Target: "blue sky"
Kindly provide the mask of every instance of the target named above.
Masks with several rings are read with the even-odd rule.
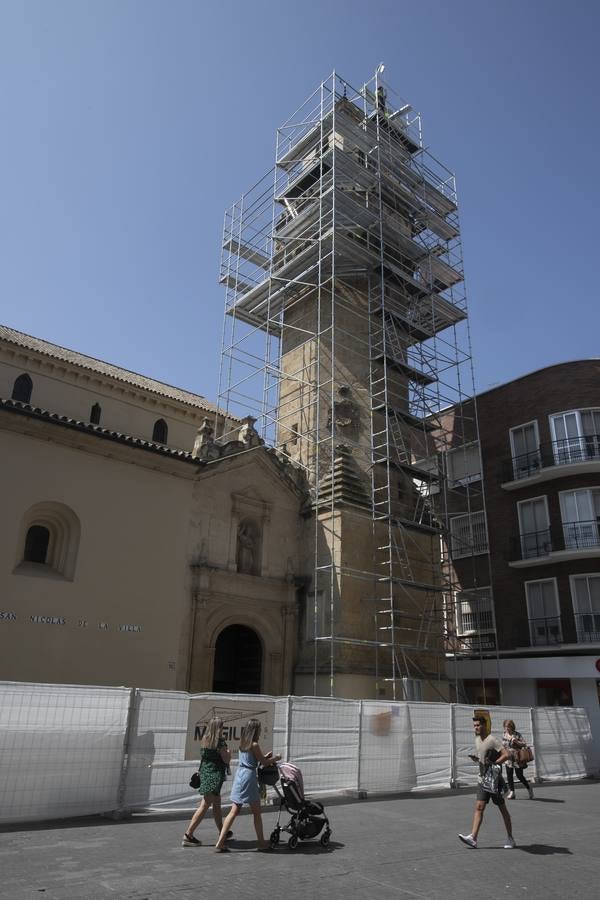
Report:
[[[597,165],[600,134],[598,104],[600,4],[591,0],[474,2],[309,0],[298,3],[231,0],[227,3],[173,0],[0,0],[0,321],[18,329],[215,398],[224,294],[217,283],[223,210],[273,164],[275,130],[333,68],[355,85],[369,78],[382,59],[387,82],[423,114],[425,144],[457,174],[477,388],[481,390],[554,362],[599,355],[598,251],[596,229],[600,195]]]

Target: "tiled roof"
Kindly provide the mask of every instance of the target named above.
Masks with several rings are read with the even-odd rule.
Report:
[[[54,424],[78,431],[89,433],[102,438],[124,444],[197,465],[205,464],[189,452],[173,448],[137,437],[111,430],[107,428],[54,413],[16,400],[0,398],[0,409],[40,420],[48,421]]]
[[[114,365],[26,334],[0,324],[0,340],[79,367],[134,386],[146,391],[210,412],[215,412],[216,406],[204,397],[127,370]]]

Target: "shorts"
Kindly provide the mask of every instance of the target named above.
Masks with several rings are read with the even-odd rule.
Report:
[[[497,794],[491,794],[483,789],[481,785],[478,785],[477,794],[476,800],[480,801],[484,801],[487,805],[491,798],[493,804],[497,806],[501,806],[505,804],[504,794],[501,792]]]

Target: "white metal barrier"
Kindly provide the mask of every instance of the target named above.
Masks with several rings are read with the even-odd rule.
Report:
[[[273,749],[300,766],[309,795],[397,792],[475,785],[477,772],[467,755],[473,748],[472,707],[452,704],[295,697],[274,698],[251,695],[190,695],[184,692],[0,682],[0,823],[5,823],[150,808],[191,808],[199,799],[187,784],[196,764],[184,758],[190,696],[209,698],[218,707],[260,700],[274,703]],[[521,708],[504,706],[490,708],[494,733],[501,734],[503,720],[511,717],[534,749],[535,757],[528,774],[546,780],[578,779],[590,774],[589,758],[592,738],[586,710],[569,707]]]

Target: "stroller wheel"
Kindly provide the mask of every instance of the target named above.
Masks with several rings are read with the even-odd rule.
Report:
[[[330,836],[331,832],[328,830],[323,833],[323,834],[320,839],[320,844],[324,847],[328,847],[330,843]]]
[[[275,847],[279,844],[280,838],[280,834],[279,829],[274,829],[271,834],[269,839],[271,847]]]
[[[288,847],[292,850],[296,849],[296,848],[298,844],[298,838],[296,835],[292,835],[289,839],[288,842]]]

